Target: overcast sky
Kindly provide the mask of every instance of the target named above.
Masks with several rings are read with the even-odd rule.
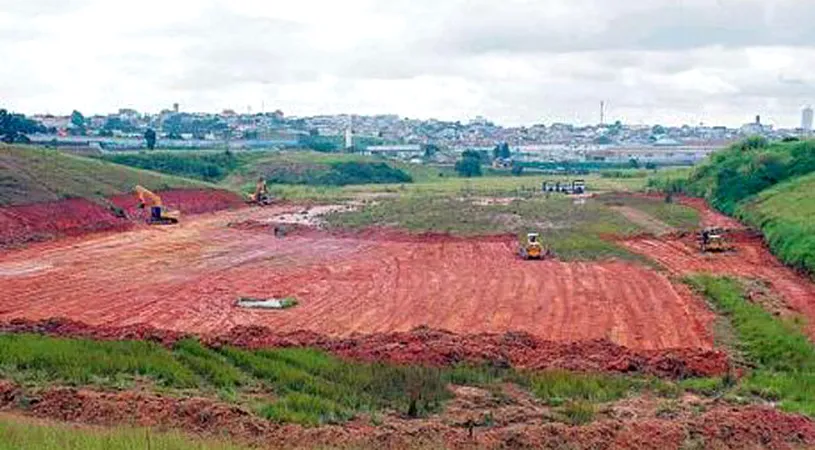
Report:
[[[74,108],[87,114],[112,112],[123,106],[153,113],[179,102],[184,111],[219,111],[228,107],[242,112],[281,109],[288,115],[395,113],[406,117],[466,120],[482,115],[506,125],[556,122],[597,123],[601,99],[607,102],[607,118],[627,123],[706,124],[740,125],[760,113],[765,122],[787,127],[799,126],[801,107],[815,101],[815,11],[812,0],[477,0],[0,0],[0,107],[28,113],[68,114]]]

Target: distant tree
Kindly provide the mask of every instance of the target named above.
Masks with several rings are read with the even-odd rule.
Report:
[[[148,150],[154,150],[156,145],[157,137],[156,131],[151,128],[148,128],[145,133],[144,136]]]
[[[645,165],[645,169],[650,170],[656,170],[657,168],[657,167],[656,163],[652,162],[647,162]]]
[[[497,158],[507,159],[511,159],[511,151],[509,145],[505,142],[497,145],[493,150],[493,159],[499,159]]]
[[[427,158],[431,158],[439,151],[439,147],[437,145],[433,144],[427,144],[423,146],[424,152],[424,157]]]
[[[71,120],[70,118],[72,125],[73,125],[78,128],[84,128],[85,126],[85,118],[83,114],[76,110],[74,110],[71,114]]]
[[[632,158],[629,161],[629,167],[634,169],[638,169],[640,166],[638,159]]]
[[[524,167],[521,165],[517,163],[513,163],[512,167],[511,168],[511,174],[515,176],[519,176],[522,175]]]
[[[782,139],[782,142],[797,142],[801,140],[797,137],[793,136],[787,136]]]
[[[666,132],[665,128],[661,125],[654,125],[652,129],[652,134],[655,135],[662,135],[666,134]]]
[[[36,121],[27,118],[22,114],[9,113],[6,109],[0,109],[0,141],[7,143],[30,143],[30,139],[26,136],[29,134],[46,132],[47,130],[43,125]]]
[[[594,143],[600,145],[608,145],[612,143],[613,142],[611,138],[610,137],[606,135],[602,135],[595,139],[594,138]]]
[[[460,176],[469,177],[482,176],[481,163],[481,158],[478,152],[468,150],[463,153],[460,160],[456,162],[455,169],[459,174]]]

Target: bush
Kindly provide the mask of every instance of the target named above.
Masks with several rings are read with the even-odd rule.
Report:
[[[467,151],[460,160],[456,162],[455,167],[456,172],[461,176],[466,177],[477,177],[482,175],[481,162],[479,157],[470,155],[466,155]]]
[[[222,180],[230,173],[239,167],[240,163],[239,159],[230,152],[198,152],[172,151],[170,152],[129,153],[106,155],[101,159],[115,163],[138,168],[211,182],[217,182]]]

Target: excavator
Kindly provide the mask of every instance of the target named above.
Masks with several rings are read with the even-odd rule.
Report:
[[[272,198],[268,192],[266,182],[262,177],[258,179],[254,193],[249,196],[248,203],[257,205],[262,206],[266,206],[272,204]]]
[[[522,242],[519,248],[519,255],[523,260],[542,259],[551,254],[549,250],[544,248],[539,239],[539,233],[528,233],[527,238],[525,243]]]
[[[138,196],[139,202],[138,206],[141,210],[148,206],[150,207],[150,215],[147,221],[148,224],[153,225],[178,224],[180,212],[176,211],[167,211],[163,205],[161,197],[141,185],[137,185],[134,189]]]

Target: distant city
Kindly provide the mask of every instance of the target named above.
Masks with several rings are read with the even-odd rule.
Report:
[[[112,114],[85,116],[77,111],[68,116],[38,115],[31,117],[46,127],[47,131],[29,137],[34,143],[108,150],[130,150],[144,148],[144,134],[149,128],[158,134],[158,148],[229,149],[309,148],[320,151],[350,151],[409,159],[421,156],[428,145],[446,151],[439,154],[456,154],[466,150],[490,150],[500,143],[508,143],[515,160],[540,161],[566,161],[570,160],[625,161],[632,158],[669,163],[694,163],[718,148],[745,137],[758,135],[773,140],[806,137],[813,132],[813,110],[809,106],[802,110],[801,127],[793,129],[777,129],[762,122],[760,115],[738,128],[703,125],[664,126],[660,125],[631,125],[615,122],[579,126],[566,123],[555,123],[516,127],[502,127],[483,117],[467,122],[411,119],[389,114],[368,116],[351,114],[290,117],[280,110],[251,114],[225,110],[220,113],[185,112],[177,104],[157,114],[145,114],[132,109],[122,109]]]

